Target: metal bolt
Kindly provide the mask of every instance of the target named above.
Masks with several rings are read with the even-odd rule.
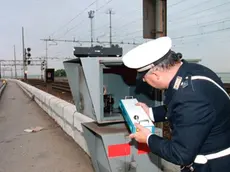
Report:
[[[135,120],[139,120],[139,116],[137,115],[135,115],[134,118]]]

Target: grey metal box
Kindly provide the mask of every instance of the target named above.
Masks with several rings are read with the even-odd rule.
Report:
[[[119,107],[119,100],[124,98],[127,96],[132,96],[136,98],[140,101],[145,103],[150,106],[155,106],[160,102],[155,101],[155,89],[154,89],[147,85],[143,85],[145,92],[140,94],[135,91],[136,85],[136,78],[137,72],[124,66],[120,57],[116,58],[112,57],[96,58],[85,57],[63,62],[67,74],[68,80],[71,90],[77,111],[95,120],[99,123],[121,122],[125,120],[124,119],[121,114]],[[112,97],[114,102],[112,111],[106,111],[105,104],[108,97]]]

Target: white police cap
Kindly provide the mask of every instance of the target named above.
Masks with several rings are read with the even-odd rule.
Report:
[[[169,53],[172,46],[172,42],[170,38],[168,37],[161,37],[156,39],[140,45],[135,48],[131,50],[122,57],[122,60],[125,66],[126,66],[133,69],[137,69],[138,72],[142,72],[147,70],[149,69],[162,59],[168,53]]]

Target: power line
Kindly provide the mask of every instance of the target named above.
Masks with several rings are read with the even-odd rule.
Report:
[[[131,36],[139,32],[144,31],[142,30],[138,30],[133,32],[128,33],[125,35],[117,36],[118,38],[121,37],[124,39],[127,39]]]
[[[1,59],[0,61],[2,66],[15,66],[15,64],[18,66],[23,66],[24,61],[22,60],[5,60]],[[30,62],[30,66],[40,66],[41,65],[43,61],[41,60],[30,60],[31,64]]]
[[[59,39],[66,35],[71,31],[77,27],[82,25],[83,22],[87,20],[84,19],[82,20],[77,24],[71,28],[66,31],[63,36],[61,36],[57,39]],[[74,18],[70,20],[71,21],[66,24],[67,25],[73,21],[75,19],[85,12],[87,9],[96,3],[97,3],[97,0],[95,1],[86,8]],[[109,3],[113,1],[111,0],[105,3],[101,6],[94,11],[97,12],[105,6],[109,4]],[[54,33],[50,36],[52,37],[54,34]],[[63,28],[65,26],[64,24]]]
[[[203,43],[207,41],[206,39],[211,39],[208,37],[204,38],[203,36],[202,38],[201,37],[193,39],[190,40],[186,39],[186,40],[184,39],[180,40],[178,39],[173,41],[178,41],[177,45],[176,46],[187,44],[194,44],[201,45],[201,43]],[[229,40],[230,36],[229,34],[228,37],[217,37],[219,36],[212,37],[212,40],[216,40],[214,41],[215,43],[221,40]],[[207,44],[206,42],[205,44]]]
[[[60,28],[61,28],[65,27],[69,24],[74,20],[84,13],[87,9],[88,11],[88,8],[95,4],[97,1],[97,0],[94,1],[94,2],[89,5],[83,10],[74,17],[64,25],[61,27],[56,31],[51,34],[52,37],[56,32],[60,30]]]
[[[227,28],[215,30],[214,31],[210,31],[202,33],[196,34],[185,35],[183,36],[171,38],[174,39],[181,39],[187,37],[185,38],[192,37],[203,35],[214,33],[223,31],[230,30],[230,27],[227,27]]]
[[[68,57],[49,57],[46,59],[53,60],[67,60],[72,59],[74,58]],[[44,57],[32,57],[32,59],[41,59],[39,60],[46,58]]]
[[[114,34],[118,33],[116,32],[127,26],[131,26],[130,25],[140,21],[142,18],[140,18],[129,22],[125,24],[120,27],[118,27],[114,33],[116,33]],[[133,33],[137,33],[138,31],[142,31],[140,30],[136,31],[127,33],[126,35],[126,37],[128,33],[129,36],[131,34],[132,36]],[[120,35],[120,36],[118,35],[120,34],[116,35],[117,36],[115,37],[120,37],[124,35]],[[113,37],[114,37],[114,36],[113,35]]]
[[[199,28],[206,27],[212,25],[223,23],[230,21],[230,17],[227,17],[223,19],[214,20],[207,22],[197,24],[193,25],[189,25],[185,27],[179,27],[184,29],[185,28],[191,28],[195,27]],[[177,27],[176,29],[178,29]]]
[[[203,4],[207,5],[205,4],[211,1],[215,1],[213,0],[207,0],[205,1],[204,1],[193,6],[185,9],[177,13],[173,13],[172,15],[175,16],[179,14],[180,16],[182,12],[186,11],[186,12],[197,7],[202,5]],[[170,14],[169,16],[171,16]],[[173,14],[174,14],[175,15],[173,15]]]
[[[80,22],[76,25],[72,27],[72,28],[67,30],[63,35],[58,38],[59,39],[63,37],[69,33],[71,31],[77,27],[83,25],[81,24],[87,20],[84,19],[82,20],[80,21],[82,22]]]
[[[172,7],[177,5],[181,3],[186,1],[187,0],[182,0],[178,2],[170,5],[167,7]]]
[[[176,24],[177,23],[184,24],[189,22],[190,24],[192,21],[192,25],[194,22],[197,22],[197,26],[199,24],[203,24],[198,22],[209,20],[209,23],[210,21],[210,23],[214,21],[215,20],[210,20],[210,19],[215,18],[211,16],[214,15],[215,15],[216,18],[216,13],[211,13],[213,14],[208,14],[207,16],[207,14],[200,16],[197,17],[192,19],[191,17],[189,20],[185,18],[184,20],[172,22],[172,25],[173,23],[175,27],[172,28],[177,28],[178,30],[178,26],[181,30],[181,28],[185,28],[180,25]],[[220,14],[218,15],[225,13],[225,12],[229,12],[229,9],[225,10],[223,10],[217,13]],[[194,26],[189,24],[186,26],[190,27],[188,26]],[[170,29],[172,29],[171,26]],[[208,19],[206,19],[207,17]]]
[[[108,15],[109,13],[109,18],[110,24],[109,29],[110,27],[110,46],[112,46],[112,14],[115,14],[112,9],[109,9],[107,13]]]
[[[101,26],[100,26],[93,30],[95,31],[105,28],[105,27],[110,25],[106,24],[108,23],[104,24]],[[126,13],[124,14],[118,18],[114,18],[114,21],[120,20],[126,16]],[[134,11],[140,11],[140,9],[133,9],[127,12],[127,14],[129,14]]]
[[[225,5],[230,3],[230,2],[227,2],[222,4],[209,8],[199,11],[195,12],[185,16],[177,18],[177,20],[176,18],[177,22],[181,20],[179,19],[189,19],[187,18],[201,13],[214,9],[215,9],[219,7],[221,7]]]
[[[117,28],[117,30],[119,30],[125,27],[126,26],[128,26],[135,23],[140,21],[141,19],[142,21],[142,18],[138,18],[138,19],[133,20],[127,23],[126,23],[123,25]]]
[[[97,12],[104,7],[113,1],[114,0],[109,0],[109,1],[105,3],[100,7],[97,9],[96,8],[96,12]]]
[[[121,26],[122,27],[115,28],[116,30],[120,30],[126,26],[130,25],[137,22],[141,21],[142,18],[137,18],[139,19],[136,19],[130,22],[128,22]],[[106,26],[110,26],[107,24],[103,24],[105,25],[100,26],[93,30],[95,31],[99,30],[106,27]],[[123,15],[122,17],[118,18],[120,19],[124,17]],[[118,20],[117,18],[116,20]],[[115,31],[114,33],[116,33]]]
[[[59,39],[61,40],[54,39],[48,38],[50,39],[40,39],[43,41],[58,42],[67,42],[82,43],[91,43],[91,41],[87,41],[73,40],[75,39],[71,40],[63,40]],[[118,41],[116,42],[112,42],[115,44],[119,44],[134,45],[140,45],[140,43],[135,43],[120,41],[120,42]],[[104,44],[110,44],[110,42],[106,41],[95,41],[95,43]]]

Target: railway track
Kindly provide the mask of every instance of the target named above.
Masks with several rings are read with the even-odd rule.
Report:
[[[56,83],[52,83],[52,89],[58,90],[64,92],[62,91],[67,92],[71,93],[70,87],[69,87],[68,83],[64,82],[54,82]]]
[[[69,85],[67,81],[55,81],[55,82],[50,84],[50,85],[46,83],[42,80],[36,79],[29,79],[27,82],[27,83],[36,87],[47,87],[48,85],[51,86],[52,90],[55,90],[61,92],[66,92],[71,93],[71,91]]]
[[[36,87],[37,86],[46,86],[47,85],[44,81],[37,79],[28,79],[27,83]]]

